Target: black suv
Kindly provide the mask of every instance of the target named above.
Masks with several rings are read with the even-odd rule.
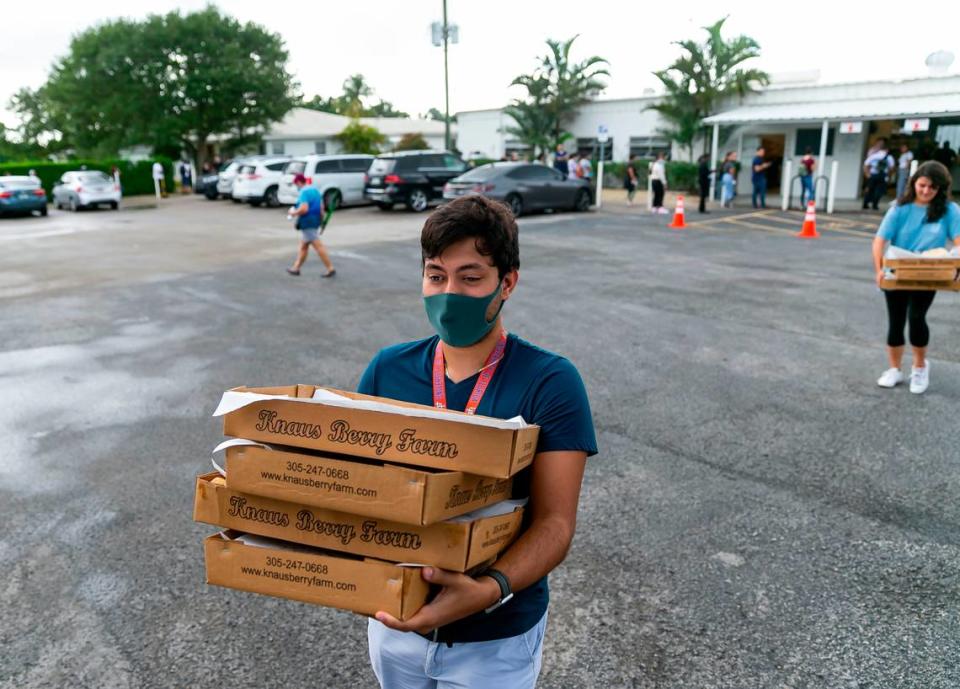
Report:
[[[405,203],[408,209],[418,212],[426,210],[431,200],[442,199],[444,184],[466,171],[468,166],[456,155],[442,151],[410,151],[384,154],[377,157],[370,166],[365,178],[364,196],[373,201],[381,210],[390,210],[397,203]]]

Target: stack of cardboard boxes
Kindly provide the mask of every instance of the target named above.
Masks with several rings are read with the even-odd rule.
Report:
[[[224,470],[197,476],[194,519],[226,529],[205,540],[207,583],[350,610],[370,616],[381,609],[401,620],[409,619],[426,601],[430,592],[418,569],[423,564],[466,573],[491,562],[518,536],[524,508],[510,499],[513,476],[533,460],[539,429],[520,420],[496,420],[308,385],[275,388],[240,388],[226,392],[216,413],[224,418],[224,434],[233,437],[218,447],[226,453]]]

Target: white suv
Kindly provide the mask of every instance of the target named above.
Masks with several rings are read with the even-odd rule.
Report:
[[[340,154],[338,155],[311,155],[291,160],[286,168],[280,185],[278,197],[281,203],[294,204],[299,194],[293,183],[295,174],[303,174],[307,179],[307,183],[317,188],[322,195],[325,207],[366,204],[370,201],[364,197],[364,177],[375,156],[358,154]]]
[[[232,196],[236,200],[249,202],[251,205],[258,206],[265,203],[268,207],[276,207],[280,205],[278,198],[278,188],[283,176],[284,169],[290,161],[289,157],[273,157],[247,162],[240,166],[232,188]]]

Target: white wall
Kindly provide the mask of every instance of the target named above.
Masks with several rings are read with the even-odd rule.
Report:
[[[457,118],[457,147],[464,156],[473,156],[477,151],[483,157],[498,159],[504,154],[507,136],[502,128],[513,123],[512,119],[504,115],[501,110],[484,110],[458,113]]]

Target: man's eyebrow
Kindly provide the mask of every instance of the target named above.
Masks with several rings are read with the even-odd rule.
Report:
[[[470,263],[458,267],[455,272],[460,272],[477,270],[481,270],[485,268],[489,268],[492,266],[485,266],[480,263]],[[447,270],[440,264],[428,261],[425,265],[425,269],[445,271]]]

